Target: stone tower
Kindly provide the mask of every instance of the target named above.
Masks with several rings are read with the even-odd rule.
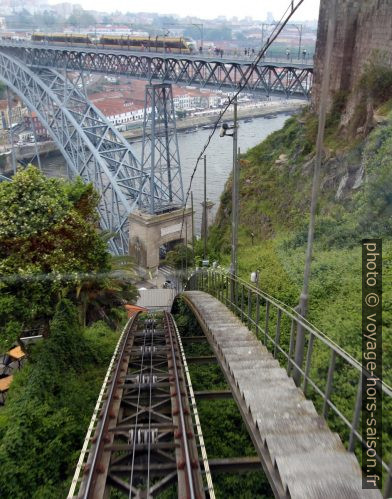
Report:
[[[349,116],[358,101],[355,90],[365,65],[373,56],[376,50],[382,52],[385,61],[392,65],[392,0],[337,0],[336,14],[337,18],[333,49],[331,78],[330,83],[330,105],[334,94],[341,91],[346,92],[354,90],[348,100],[346,112]],[[315,109],[318,109],[322,74],[326,48],[328,17],[331,4],[330,0],[321,0],[315,58],[314,80],[312,92],[312,103]]]

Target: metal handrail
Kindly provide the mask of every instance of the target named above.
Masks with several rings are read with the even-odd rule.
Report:
[[[196,289],[207,291],[221,301],[239,315],[242,321],[248,325],[254,327],[266,347],[272,344],[274,358],[281,354],[287,362],[287,371],[289,375],[295,369],[300,375],[299,381],[305,394],[307,387],[311,386],[315,394],[321,397],[323,404],[322,413],[325,418],[330,408],[349,431],[348,451],[354,452],[356,441],[365,446],[364,440],[357,430],[359,424],[361,411],[361,391],[363,377],[369,378],[373,375],[368,371],[353,357],[319,330],[292,308],[235,275],[221,270],[208,268],[196,270],[188,279],[185,290]],[[339,358],[356,371],[358,376],[354,410],[351,422],[331,400],[333,381],[336,368],[336,362]],[[310,376],[314,340],[319,340],[323,346],[327,347],[330,354],[326,384],[326,388],[320,388],[320,383]],[[299,325],[309,337],[306,359],[298,361],[294,357],[295,332]],[[280,343],[282,329],[281,322],[284,316],[291,321],[288,353]],[[392,464],[388,464],[377,453],[376,458],[388,475],[384,497],[389,497],[389,492],[392,487]],[[378,380],[375,386],[381,394],[387,396],[392,402],[392,388],[384,382]],[[261,308],[265,303],[265,324],[263,328],[260,322],[260,314]],[[275,336],[270,328],[272,324],[271,309],[276,311],[276,320],[274,324]],[[254,297],[256,297],[256,318],[254,307]],[[245,304],[245,293],[247,297]]]
[[[276,298],[261,290],[255,286],[247,282],[239,276],[235,276],[229,272],[225,273],[214,269],[208,269],[207,273],[213,273],[236,281],[254,293],[257,294],[286,314],[286,316],[290,318],[303,327],[307,331],[319,339],[337,354],[349,363],[353,367],[362,372],[367,376],[370,377],[371,375],[353,356],[344,350],[324,333],[302,316],[298,311],[282,302]],[[381,382],[383,392],[392,397],[392,387],[383,381]],[[196,273],[195,271],[189,278],[189,281]],[[207,271],[205,270],[199,270],[199,273]],[[236,303],[232,303],[233,306],[237,307]]]
[[[286,315],[296,321],[297,324],[302,326],[307,331],[319,339],[338,354],[341,357],[347,361],[350,365],[358,370],[360,370],[368,377],[372,375],[350,354],[344,350],[335,342],[313,324],[301,315],[296,309],[289,306],[276,298],[261,290],[252,284],[250,284],[240,277],[236,275],[235,279],[254,292],[258,294],[281,310],[286,313]],[[382,381],[381,384],[383,387],[383,392],[392,397],[392,387]]]
[[[192,59],[213,60],[228,60],[247,64],[251,64],[256,56],[256,53],[250,57],[237,52],[225,50],[223,59],[211,51],[211,53],[205,50],[201,53],[197,51],[190,53],[185,53],[180,51],[176,52],[157,52],[153,50],[147,50],[132,48],[132,50],[126,49],[127,46],[109,47],[99,44],[92,43],[84,45],[78,44],[74,45],[71,41],[65,46],[80,48],[86,48],[91,52],[101,50],[131,54],[141,54],[146,56],[159,54],[161,56],[185,56]],[[266,57],[261,61],[261,65],[268,64],[278,64],[302,66],[309,67],[313,67],[314,63],[314,57],[311,53],[305,58],[288,58],[285,56],[273,56],[271,53],[271,56]],[[28,40],[6,40],[0,38],[0,46],[7,47],[14,47],[48,49],[64,48],[64,45],[57,44],[52,42],[36,42]]]

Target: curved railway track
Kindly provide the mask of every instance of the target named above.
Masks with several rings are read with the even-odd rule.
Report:
[[[94,412],[71,487],[67,498],[93,498],[110,497],[111,489],[118,489],[130,498],[153,498],[173,484],[177,483],[178,497],[189,499],[209,497],[213,499],[214,495],[208,462],[180,338],[171,314],[166,312],[159,316],[149,315],[145,318],[139,314],[129,321],[119,341],[110,365]]]

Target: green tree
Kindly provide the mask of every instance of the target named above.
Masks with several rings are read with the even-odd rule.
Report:
[[[75,9],[72,14],[68,17],[67,22],[69,24],[75,27],[79,27],[84,28],[94,25],[95,25],[96,21],[95,17],[91,14],[89,12],[82,10],[84,9],[77,10]]]
[[[373,51],[371,59],[365,66],[359,83],[359,87],[365,94],[368,98],[371,97],[376,105],[378,105],[386,101],[392,97],[392,69],[391,69],[387,53],[382,51]]]
[[[80,327],[75,306],[68,299],[62,299],[56,307],[53,319],[50,324],[50,335],[47,340],[36,345],[29,354],[29,361],[15,377],[8,396],[6,404],[0,415],[0,497],[31,498],[46,498],[65,497],[67,486],[66,480],[73,472],[104,372],[111,356],[117,335],[101,324],[84,333]]]
[[[133,303],[137,297],[137,291],[133,283],[135,278],[134,263],[130,257],[124,256],[110,256],[110,271],[96,276],[95,279],[88,278],[82,281],[76,290],[76,296],[79,304],[80,318],[83,325],[89,324],[93,322],[98,318],[102,319],[107,322],[111,327],[118,327],[118,316],[115,307],[119,307],[128,303]]]
[[[185,269],[185,262],[187,258],[189,268],[190,267],[193,266],[194,262],[193,253],[191,247],[187,247],[183,244],[178,244],[175,248],[167,253],[165,259],[165,263],[172,266],[177,269],[184,267]]]
[[[26,170],[17,172],[12,182],[0,184],[0,274],[2,278],[0,282],[0,347],[8,349],[24,330],[40,328],[47,334],[49,321],[53,315],[54,306],[62,296],[68,296],[78,302],[77,288],[86,280],[86,275],[96,282],[95,287],[102,290],[106,285],[111,268],[111,264],[106,242],[98,230],[98,216],[96,210],[98,195],[91,184],[84,185],[80,178],[72,182],[56,179],[47,179],[37,168],[29,166]],[[128,288],[124,285],[121,289],[118,285],[116,297],[110,304],[106,294],[105,310],[107,315],[110,306],[119,305],[118,294]],[[128,281],[127,286],[132,291],[132,286]]]

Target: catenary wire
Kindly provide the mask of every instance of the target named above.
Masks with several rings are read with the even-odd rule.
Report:
[[[216,120],[210,134],[197,159],[189,181],[189,186],[186,195],[183,209],[180,236],[181,240],[184,224],[186,207],[192,187],[192,183],[200,161],[208,147],[215,133],[222,118],[228,109],[237,97],[243,90],[245,88],[258,64],[266,52],[282,31],[292,16],[303,2],[305,0],[291,0],[289,5],[280,19],[276,24],[271,34],[251,64],[247,69],[238,87],[233,96],[228,99],[228,101]]]

